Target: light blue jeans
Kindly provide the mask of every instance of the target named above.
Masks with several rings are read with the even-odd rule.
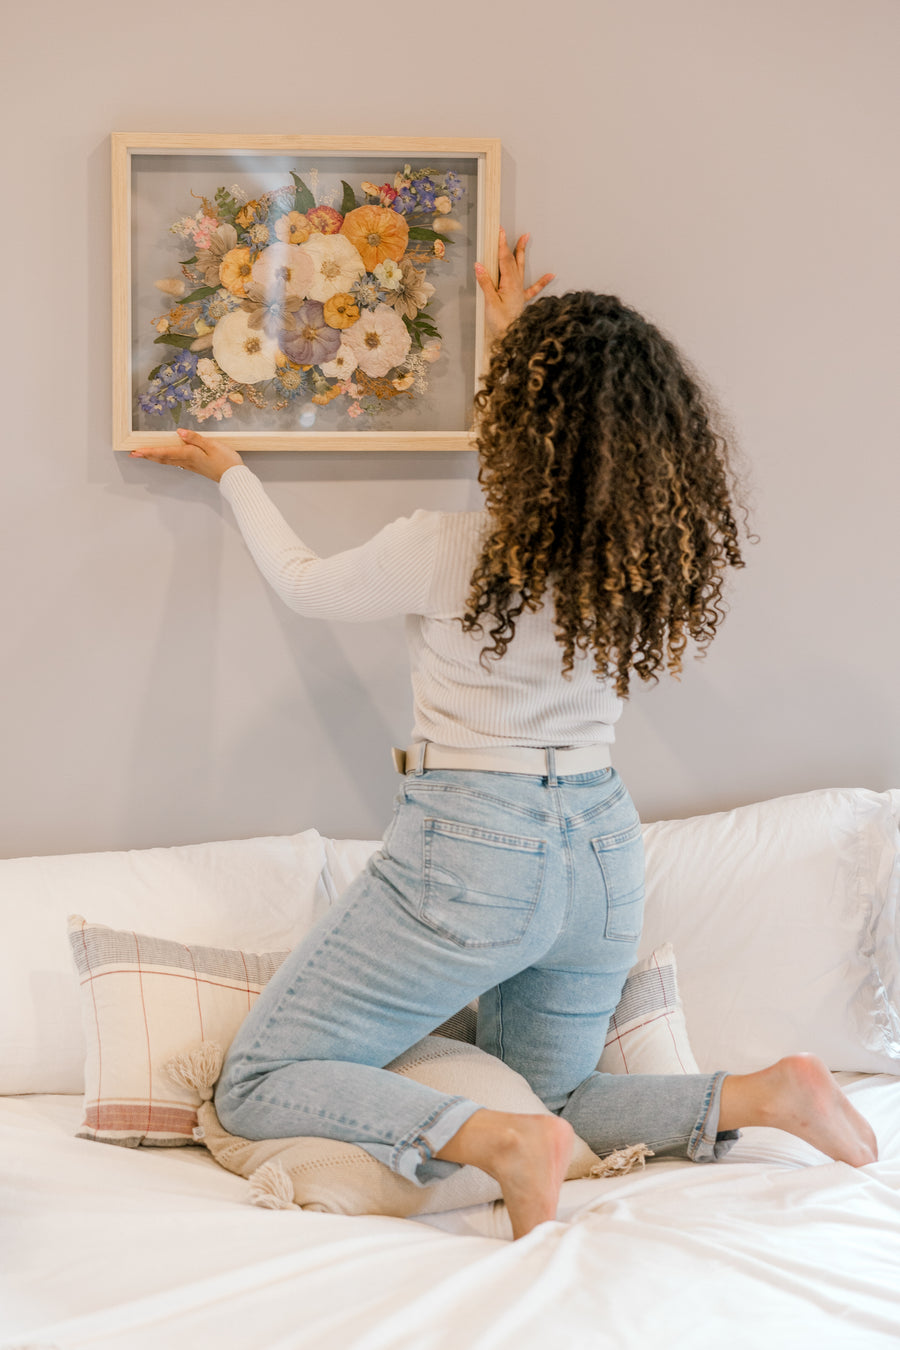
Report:
[[[355,1143],[398,1173],[423,1186],[449,1175],[458,1165],[434,1157],[480,1105],[386,1071],[385,1066],[478,995],[478,1045],[522,1074],[549,1109],[564,1117],[599,1155],[642,1141],[658,1155],[711,1161],[731,1149],[738,1132],[716,1133],[723,1073],[667,1076],[602,1074],[595,1071],[626,976],[636,959],[643,914],[643,849],[639,819],[625,787],[614,769],[563,777],[435,769],[406,775],[381,849],[333,907],[289,956],[262,992],[230,1048],[216,1092],[215,1107],[226,1130],[250,1139],[316,1135]]]

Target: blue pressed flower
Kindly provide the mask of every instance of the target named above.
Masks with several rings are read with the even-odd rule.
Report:
[[[163,408],[154,395],[149,393],[139,396],[138,403],[140,410],[146,414],[153,416],[161,415]]]
[[[198,354],[188,350],[182,350],[174,364],[174,369],[180,374],[184,376],[192,376],[195,372],[199,358]]]
[[[225,290],[219,289],[211,295],[204,298],[201,302],[201,317],[206,324],[212,327],[223,317],[233,309],[239,307],[239,302]]]
[[[418,205],[416,197],[409,187],[404,187],[398,192],[397,196],[392,204],[393,209],[401,214],[408,214],[416,210]]]
[[[447,195],[453,200],[458,200],[465,194],[465,189],[459,176],[449,170],[446,176],[446,185],[445,190]]]
[[[380,290],[378,280],[373,273],[367,272],[351,286],[351,292],[358,305],[370,309],[374,309],[380,301]]]

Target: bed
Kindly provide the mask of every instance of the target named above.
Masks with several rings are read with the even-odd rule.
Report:
[[[0,861],[4,934],[0,1032],[0,1345],[42,1350],[345,1347],[349,1350],[518,1350],[559,1345],[597,1350],[660,1347],[896,1347],[900,1342],[900,793],[834,788],[645,828],[649,889],[642,958],[669,944],[677,957],[677,1009],[699,1067],[745,1072],[798,1049],[820,1054],[879,1137],[879,1161],[859,1169],[827,1160],[812,1147],[778,1130],[749,1128],[722,1161],[708,1165],[653,1159],[626,1174],[566,1181],[556,1219],[513,1244],[502,1200],[407,1217],[262,1208],[249,1202],[249,1181],[222,1168],[204,1147],[115,1147],[84,1136],[90,1028],[66,932],[67,914],[194,943],[234,944],[255,952],[292,944],[362,866],[375,842],[325,839],[316,833],[151,850]]]

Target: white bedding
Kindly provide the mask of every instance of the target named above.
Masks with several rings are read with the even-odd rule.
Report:
[[[247,1204],[247,1183],[221,1169],[201,1149],[127,1150],[73,1138],[82,1107],[80,1097],[0,1097],[0,1333],[2,1346],[105,1350],[441,1350],[680,1350],[745,1349],[871,1350],[900,1346],[900,1077],[843,1073],[836,1076],[877,1130],[881,1160],[863,1170],[825,1161],[815,1150],[777,1131],[750,1130],[720,1164],[657,1162],[625,1178],[566,1183],[557,1220],[512,1244],[502,1204],[413,1220],[265,1211]]]

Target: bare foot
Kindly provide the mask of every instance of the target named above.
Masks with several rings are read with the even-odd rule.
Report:
[[[492,1175],[499,1182],[511,1221],[514,1240],[522,1237],[543,1221],[555,1219],[561,1186],[570,1163],[574,1141],[574,1131],[569,1123],[554,1116],[519,1116],[520,1125],[510,1127],[498,1140]]]
[[[767,1068],[752,1074],[727,1076],[723,1081],[719,1125],[719,1131],[739,1128],[744,1125],[760,1125],[782,1129],[808,1142],[831,1158],[858,1167],[877,1160],[877,1141],[872,1128],[837,1085],[824,1062],[813,1054],[801,1053],[783,1058]]]
[[[539,1224],[555,1218],[561,1186],[571,1159],[575,1136],[570,1123],[552,1115],[529,1115],[497,1112],[481,1109],[468,1119],[447,1145],[436,1154],[437,1158],[475,1165],[495,1178],[500,1185],[512,1225],[514,1239],[521,1238]]]

